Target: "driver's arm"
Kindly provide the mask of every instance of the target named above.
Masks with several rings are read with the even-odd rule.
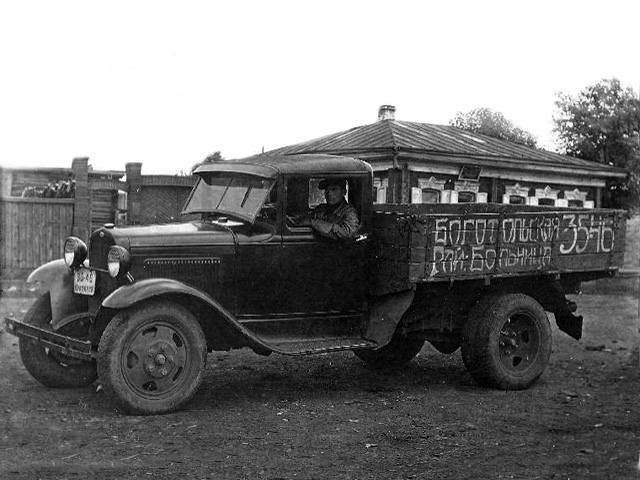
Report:
[[[343,207],[339,213],[340,220],[336,222],[331,222],[318,219],[311,219],[311,227],[321,235],[336,240],[347,240],[355,238],[359,229],[359,221],[357,213],[354,207],[348,204]]]

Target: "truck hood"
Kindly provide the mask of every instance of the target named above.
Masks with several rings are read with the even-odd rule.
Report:
[[[158,246],[178,246],[182,247],[200,245],[233,244],[233,237],[229,230],[214,224],[197,221],[186,223],[139,226],[123,227],[114,228],[109,230],[116,243],[128,248],[134,249],[139,247]]]

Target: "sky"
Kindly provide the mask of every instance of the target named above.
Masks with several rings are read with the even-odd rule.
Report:
[[[457,112],[484,106],[503,113],[514,124],[534,134],[545,148],[555,149],[552,120],[557,92],[572,94],[604,78],[615,77],[637,93],[640,88],[640,1],[401,1],[175,1],[1,1],[0,5],[0,165],[8,167],[70,167],[73,157],[87,156],[95,170],[123,170],[126,162],[143,162],[143,174],[177,174],[218,150],[226,158],[238,158],[377,121],[378,106],[395,105],[396,119],[446,125]]]

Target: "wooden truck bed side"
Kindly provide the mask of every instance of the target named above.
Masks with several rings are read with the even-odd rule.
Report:
[[[373,217],[374,251],[373,274],[374,280],[373,293],[382,294],[406,289],[419,282],[433,282],[497,277],[580,272],[613,272],[623,265],[625,222],[624,211],[604,209],[584,209],[491,204],[469,204],[443,205],[378,205]]]

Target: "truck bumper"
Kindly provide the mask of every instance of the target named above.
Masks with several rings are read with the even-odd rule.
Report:
[[[30,325],[11,318],[5,317],[5,326],[7,332],[19,337],[31,339],[36,341],[45,347],[68,356],[84,360],[92,360],[94,357],[91,341],[84,341],[63,335],[55,332]]]

